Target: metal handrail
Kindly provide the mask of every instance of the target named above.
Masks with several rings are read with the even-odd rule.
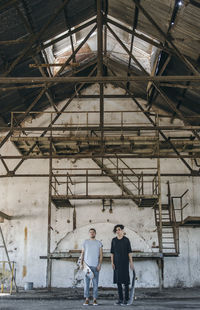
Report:
[[[174,204],[174,199],[180,199],[180,208],[176,208],[174,209],[181,212],[181,221],[183,224],[183,211],[188,205],[188,204],[187,202],[184,206],[183,203],[183,198],[189,190],[188,188],[182,195],[178,196],[173,196],[171,197],[173,201]]]
[[[168,199],[169,213],[170,221],[172,226],[174,238],[175,247],[176,253],[179,253],[179,242],[178,225],[176,219],[176,215],[175,211],[173,198],[171,196],[170,186],[169,181],[167,182],[168,188],[168,195],[167,193]]]
[[[135,186],[135,182],[133,182],[125,173],[124,175],[123,168],[118,168],[120,167],[116,164],[109,158],[108,160],[117,168],[117,171],[120,171],[123,176],[123,178],[126,177],[133,186],[139,191],[138,187],[137,186],[136,184]],[[140,177],[135,173],[133,169],[128,166],[124,161],[117,157],[117,160],[120,160],[128,169],[129,170],[138,178]],[[107,168],[110,170],[112,170],[112,168]],[[123,182],[124,184],[124,179]],[[119,180],[119,177],[118,178]]]

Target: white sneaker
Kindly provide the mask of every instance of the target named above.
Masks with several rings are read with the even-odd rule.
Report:
[[[93,301],[93,306],[98,306],[98,304],[96,300]]]
[[[89,306],[89,300],[86,299],[84,303],[82,304],[85,306]]]

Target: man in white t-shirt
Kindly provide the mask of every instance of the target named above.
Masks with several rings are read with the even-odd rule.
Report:
[[[102,247],[103,247],[102,243],[98,240],[96,240],[96,230],[92,227],[89,231],[90,239],[85,240],[83,244],[82,250],[81,261],[81,265],[83,269],[83,262],[85,262],[87,266],[91,269],[94,275],[92,279],[93,285],[93,305],[98,305],[97,301],[98,293],[98,288],[99,272],[101,268],[103,253]],[[89,292],[90,278],[89,278],[86,273],[84,280],[84,293],[85,301],[83,305],[89,305]]]

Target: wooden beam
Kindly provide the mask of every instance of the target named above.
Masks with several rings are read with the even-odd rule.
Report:
[[[21,52],[19,56],[15,59],[6,72],[4,72],[3,76],[8,76],[20,61],[22,60],[29,50],[31,50],[33,44],[35,44],[42,36],[46,32],[48,28],[60,13],[68,2],[69,2],[69,0],[65,0],[62,4],[50,18],[48,21],[37,34],[32,36],[28,42],[27,42],[28,44]]]
[[[0,84],[22,84],[45,83],[102,83],[125,82],[130,82],[134,81],[141,82],[147,82],[151,81],[158,82],[178,82],[176,81],[182,82],[186,82],[188,81],[192,82],[196,82],[200,81],[200,75],[198,76],[188,76],[190,75],[182,76],[176,76],[172,75],[168,76],[148,76],[144,75],[146,76],[129,76],[131,77],[123,76],[108,76],[74,77],[0,77]],[[67,64],[66,65],[66,62],[63,66],[62,71]],[[94,31],[96,27],[92,29]],[[70,59],[74,56],[71,56],[70,58]]]

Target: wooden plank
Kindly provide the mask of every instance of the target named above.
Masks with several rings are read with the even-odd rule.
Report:
[[[52,259],[59,259],[66,258],[64,259],[71,258],[79,258],[81,251],[82,250],[76,250],[76,252],[72,251],[64,252],[51,253],[49,258]],[[150,259],[159,259],[163,258],[163,254],[159,252],[133,252],[132,255],[133,258]],[[110,252],[103,252],[103,258],[110,258]],[[40,256],[40,259],[47,259],[47,256]]]
[[[185,218],[183,222],[184,223],[180,223],[180,226],[196,226],[200,227],[200,217],[196,216],[189,216]]]
[[[152,198],[157,199],[158,197],[154,195],[134,195],[61,195],[57,196],[52,196],[52,199],[55,203],[57,199],[58,201],[62,200],[65,201],[66,199],[66,204],[68,200],[72,200],[72,199],[76,200],[85,199],[95,199],[93,200],[100,199],[139,199],[143,197]]]

